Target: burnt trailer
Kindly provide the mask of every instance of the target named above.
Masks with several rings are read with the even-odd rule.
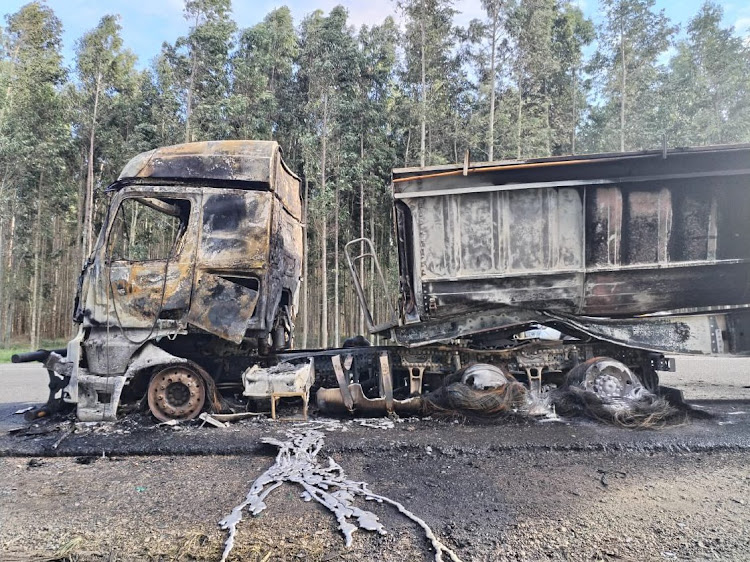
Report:
[[[284,165],[276,142],[222,140],[165,147],[134,157],[108,191],[113,196],[96,245],[83,270],[75,308],[79,332],[64,350],[31,352],[13,359],[43,361],[50,375],[50,400],[30,416],[44,415],[65,404],[75,404],[80,420],[115,419],[120,403],[146,404],[158,419],[193,419],[202,412],[235,412],[270,397],[273,413],[278,397],[301,396],[306,409],[310,390],[317,386],[317,407],[323,412],[421,413],[458,380],[482,392],[515,380],[525,385],[531,411],[552,388],[575,386],[609,401],[659,393],[658,371],[675,369],[673,354],[746,355],[750,347],[750,145],[743,145],[538,159],[394,170],[392,188],[398,272],[398,294],[390,294],[370,240],[358,238],[346,246],[347,261],[370,333],[389,342],[374,346],[360,336],[340,349],[294,350],[293,333],[304,249],[299,179]],[[365,286],[360,271],[378,271],[379,286]],[[368,309],[368,296],[380,293],[378,315]],[[539,338],[539,326],[557,330],[555,338]]]
[[[750,301],[750,145],[580,156],[456,166],[402,169],[392,172],[400,282],[398,313],[371,329],[389,334],[401,345],[414,346],[456,337],[478,340],[508,324],[534,322],[566,324],[572,330],[617,343],[669,353],[747,353],[749,341],[743,327]]]
[[[676,365],[663,354],[746,355],[750,348],[750,145],[738,145],[614,154],[603,154],[485,163],[394,170],[392,183],[399,270],[399,297],[387,314],[373,318],[359,274],[362,260],[373,260],[376,254],[369,239],[353,240],[345,250],[370,331],[409,349],[398,354],[403,381],[392,383],[418,393],[429,374],[440,373],[451,359],[455,367],[479,361],[498,365],[539,391],[546,382],[564,384],[567,373],[585,363],[590,388],[614,395],[625,395],[632,383],[658,391],[657,370],[673,370]],[[556,328],[564,335],[555,341],[529,340],[522,335],[538,325]]]

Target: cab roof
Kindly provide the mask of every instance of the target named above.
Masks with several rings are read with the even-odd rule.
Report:
[[[163,147],[139,154],[130,160],[123,169],[118,178],[118,183],[130,179],[154,178],[180,180],[210,180],[240,182],[250,182],[254,184],[263,184],[273,190],[276,171],[280,169],[298,180],[297,176],[288,169],[281,159],[281,149],[276,141],[241,140],[224,140],[187,143]]]

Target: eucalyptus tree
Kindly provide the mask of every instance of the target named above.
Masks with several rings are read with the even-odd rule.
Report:
[[[485,102],[488,110],[481,109],[481,114],[486,115],[486,119],[479,119],[479,126],[484,128],[486,122],[486,146],[485,153],[489,161],[494,160],[496,140],[495,130],[498,89],[502,89],[503,83],[507,78],[506,73],[502,71],[508,58],[510,46],[507,28],[508,22],[508,0],[482,0],[482,6],[487,16],[483,20],[477,19],[470,22],[468,38],[472,45],[471,55],[479,80],[476,92],[484,106]]]
[[[601,7],[604,17],[598,29],[598,48],[593,69],[599,73],[601,85],[598,95],[604,102],[592,110],[597,129],[592,136],[592,148],[599,150],[609,150],[618,149],[622,151],[653,145],[659,137],[657,112],[660,101],[660,86],[665,74],[665,68],[660,63],[660,59],[671,45],[677,28],[671,24],[663,11],[654,11],[655,0],[601,0]]]
[[[408,103],[412,121],[418,124],[420,142],[418,163],[423,167],[435,159],[442,160],[439,150],[435,155],[428,145],[428,134],[433,133],[436,144],[441,136],[445,139],[445,130],[429,130],[432,125],[439,126],[436,122],[447,113],[446,104],[450,101],[449,86],[455,83],[455,78],[458,71],[459,61],[455,56],[456,32],[452,24],[455,13],[450,0],[399,0],[398,5],[406,18],[405,31],[403,36],[404,66],[401,80]]]
[[[42,217],[60,200],[60,188],[65,180],[66,151],[70,144],[70,123],[60,91],[67,76],[62,64],[61,45],[62,24],[50,8],[40,2],[31,2],[15,13],[6,17],[2,67],[5,88],[0,103],[0,235],[0,302],[3,342],[10,337],[17,310],[21,315],[19,324],[26,327],[32,348],[39,345],[42,303],[45,296],[43,265],[53,236]]]
[[[171,52],[171,47],[166,44],[152,62],[150,70],[150,82],[153,89],[150,103],[151,117],[150,122],[154,128],[155,146],[163,146],[175,144],[184,141],[185,127],[181,101],[181,89],[176,69],[170,62],[175,59]]]
[[[662,122],[669,135],[671,143],[679,145],[714,144],[750,141],[750,46],[736,35],[732,27],[722,27],[723,9],[713,2],[706,2],[688,24],[686,38],[677,43],[677,52],[669,64],[669,75],[662,96]]]
[[[511,19],[515,48],[514,52],[517,95],[516,136],[516,157],[529,156],[546,156],[552,153],[552,131],[550,119],[551,99],[551,82],[557,69],[557,62],[554,57],[554,38],[553,33],[556,16],[555,0],[521,0],[513,12]]]
[[[334,261],[335,267],[334,286],[334,339],[339,340],[339,298],[338,287],[339,269],[338,256],[339,240],[338,219],[340,182],[337,177],[341,169],[341,161],[328,152],[331,145],[340,149],[346,132],[346,121],[343,117],[355,94],[356,78],[359,74],[359,61],[356,43],[347,23],[347,11],[338,5],[326,16],[319,10],[310,15],[302,22],[298,80],[305,97],[303,143],[306,148],[305,177],[310,181],[315,178],[317,188],[315,198],[306,204],[315,206],[319,224],[320,260],[320,335],[321,345],[328,345],[329,334],[328,319],[328,227],[329,211],[334,207]],[[332,173],[334,179],[333,194],[329,184]]]
[[[374,241],[391,234],[390,194],[387,188],[392,168],[396,166],[396,147],[401,129],[397,126],[397,118],[393,113],[397,74],[397,51],[400,33],[395,22],[389,15],[380,25],[360,28],[357,39],[361,62],[361,70],[357,80],[357,95],[353,107],[354,126],[358,128],[356,139],[358,146],[350,148],[350,154],[356,155],[352,162],[350,184],[359,186],[356,196],[356,223],[352,225],[352,231],[357,232],[360,238],[367,236]],[[369,263],[369,271],[365,271],[365,260],[360,260],[359,278],[367,281],[370,310],[375,311],[375,274],[373,261]],[[378,247],[381,264],[387,272],[392,267],[388,261],[389,253]],[[365,328],[364,313],[359,309],[358,324],[352,328],[363,334]],[[364,251],[364,246],[360,244],[360,253]]]
[[[259,24],[240,32],[237,51],[231,56],[233,85],[229,118],[237,136],[244,138],[262,138],[280,140],[281,136],[288,134],[289,125],[284,108],[285,97],[291,90],[294,77],[294,62],[298,54],[298,44],[291,13],[287,6],[272,10]]]
[[[106,15],[100,21],[96,28],[88,32],[76,43],[75,56],[76,72],[79,86],[77,91],[78,127],[79,135],[86,140],[87,147],[86,156],[87,167],[86,176],[86,188],[83,198],[83,227],[81,243],[83,257],[87,257],[92,248],[93,226],[95,203],[94,193],[96,148],[100,122],[110,118],[117,110],[115,106],[118,92],[128,87],[134,69],[135,57],[130,51],[123,48],[119,16]]]
[[[173,46],[165,44],[162,51],[174,69],[175,79],[179,86],[184,117],[184,142],[226,138],[229,133],[226,119],[228,99],[230,92],[230,57],[236,25],[231,16],[231,0],[185,0],[184,17],[190,27],[187,35],[178,38]]]
[[[557,7],[552,31],[553,39],[552,45],[553,69],[549,84],[549,93],[551,97],[550,112],[550,126],[552,130],[551,154],[575,153],[578,128],[587,109],[586,99],[590,88],[589,81],[581,75],[584,64],[584,48],[592,44],[595,38],[595,29],[591,20],[585,18],[580,8],[571,4],[565,4]]]

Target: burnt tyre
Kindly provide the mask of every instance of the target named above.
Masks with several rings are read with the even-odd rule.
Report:
[[[644,429],[664,427],[670,425],[684,423],[689,419],[686,410],[674,407],[666,400],[650,391],[641,379],[623,363],[609,357],[595,357],[573,368],[568,374],[564,386],[552,394],[552,402],[559,415],[569,417],[583,417],[621,427],[635,429]]]
[[[566,386],[573,386],[592,393],[604,401],[620,399],[637,399],[646,390],[640,379],[625,365],[619,361],[606,357],[595,357],[573,368],[566,377]]]
[[[160,421],[181,420],[188,420],[196,418],[201,412],[206,402],[206,385],[201,375],[189,367],[182,365],[177,366],[171,366],[155,373],[151,378],[147,392],[149,408],[154,416]]]

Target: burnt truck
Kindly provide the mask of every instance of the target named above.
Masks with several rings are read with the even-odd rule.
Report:
[[[146,401],[157,419],[191,419],[203,411],[231,410],[231,397],[270,398],[301,396],[306,407],[310,389],[317,386],[317,405],[323,412],[419,412],[423,397],[436,392],[468,365],[488,364],[502,376],[523,382],[536,399],[550,386],[575,384],[605,399],[628,398],[643,390],[659,393],[658,371],[675,369],[674,354],[744,355],[750,346],[750,144],[510,161],[394,170],[392,182],[394,230],[398,255],[398,295],[390,295],[371,240],[357,239],[346,245],[346,258],[370,333],[390,341],[390,345],[370,345],[361,337],[341,349],[293,350],[293,329],[302,255],[299,180],[282,164],[276,143],[236,141],[189,144],[155,150],[133,159],[110,189],[114,196],[95,249],[83,272],[75,318],[82,328],[65,350],[34,352],[18,360],[43,360],[51,375],[49,410],[62,402],[76,403],[80,419],[114,419],[120,402]],[[146,217],[158,222],[157,239],[136,240],[132,232]],[[541,325],[560,332],[556,340],[522,337]],[[378,287],[366,286],[361,271],[377,271]],[[393,305],[368,310],[375,292]]]
[[[113,196],[97,240],[81,274],[73,318],[80,330],[64,351],[31,353],[32,359],[43,359],[50,375],[50,400],[45,409],[56,408],[61,392],[63,401],[76,404],[79,420],[114,419],[122,397],[131,400],[144,396],[158,419],[195,417],[204,409],[220,409],[217,384],[221,379],[221,356],[264,354],[291,347],[301,276],[303,240],[299,179],[284,165],[277,142],[225,141],[192,143],[162,148],[138,155],[127,164],[117,180],[105,190]]]

